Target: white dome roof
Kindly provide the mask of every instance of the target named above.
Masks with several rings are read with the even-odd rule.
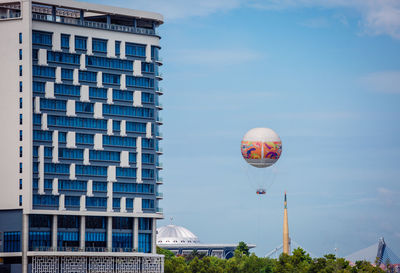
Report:
[[[157,243],[158,245],[167,244],[165,245],[176,244],[180,245],[183,244],[191,244],[198,243],[200,242],[197,236],[192,233],[192,232],[185,228],[180,226],[170,225],[166,225],[168,226],[164,226],[157,229]]]

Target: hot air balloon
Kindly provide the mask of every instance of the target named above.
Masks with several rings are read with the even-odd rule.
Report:
[[[266,168],[270,167],[276,163],[280,157],[282,152],[282,143],[280,138],[274,130],[267,128],[253,128],[246,133],[243,138],[241,144],[241,152],[243,157],[247,163],[254,167],[259,168]],[[267,181],[262,178],[257,189],[256,194],[261,195],[266,194],[266,184],[270,184],[269,187],[274,181]],[[263,170],[258,172],[263,173]]]

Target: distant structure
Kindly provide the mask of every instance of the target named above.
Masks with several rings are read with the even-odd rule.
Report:
[[[284,199],[284,213],[283,232],[283,253],[290,255],[291,250],[290,249],[290,243],[289,230],[288,223],[287,204],[287,199],[286,192],[285,190]]]
[[[366,248],[362,249],[347,256],[344,258],[354,264],[357,261],[367,261],[378,266],[385,266],[390,265],[395,272],[400,272],[400,259],[387,245],[383,237],[378,240],[378,242]]]
[[[181,226],[177,226],[172,224],[170,225],[164,226],[157,229],[157,245],[163,249],[167,249],[171,251],[176,255],[188,255],[195,251],[200,254],[204,254],[208,256],[214,256],[219,258],[228,259],[233,257],[235,249],[237,248],[238,244],[206,244],[200,243],[199,238],[187,229]],[[248,244],[249,249],[257,247],[252,244]]]

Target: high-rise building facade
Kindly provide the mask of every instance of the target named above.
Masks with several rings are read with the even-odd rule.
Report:
[[[13,272],[55,273],[60,272],[163,272],[163,257],[156,254],[156,220],[163,217],[158,204],[163,195],[157,191],[162,181],[158,173],[162,166],[159,162],[161,136],[159,130],[161,123],[159,97],[162,93],[158,83],[160,79],[159,37],[155,29],[164,22],[162,16],[156,13],[104,6],[67,0],[0,0],[0,115],[1,121],[0,152],[0,257],[6,270]]]

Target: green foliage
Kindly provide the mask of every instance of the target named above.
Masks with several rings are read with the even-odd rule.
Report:
[[[249,256],[250,252],[249,253],[249,248],[245,242],[241,241],[240,243],[239,241],[238,248],[237,246],[236,251],[238,251],[238,252],[247,256]]]
[[[258,257],[254,254],[250,254],[246,249],[247,246],[244,242],[241,247],[236,249],[234,257],[228,260],[201,255],[196,251],[186,256],[175,257],[172,252],[157,247],[157,253],[165,255],[165,273],[385,273],[382,269],[373,266],[367,262],[358,262],[352,267],[346,259],[336,257],[332,254],[328,254],[323,257],[312,259],[303,249],[299,248],[293,250],[292,255],[282,254],[278,259],[274,259]]]

